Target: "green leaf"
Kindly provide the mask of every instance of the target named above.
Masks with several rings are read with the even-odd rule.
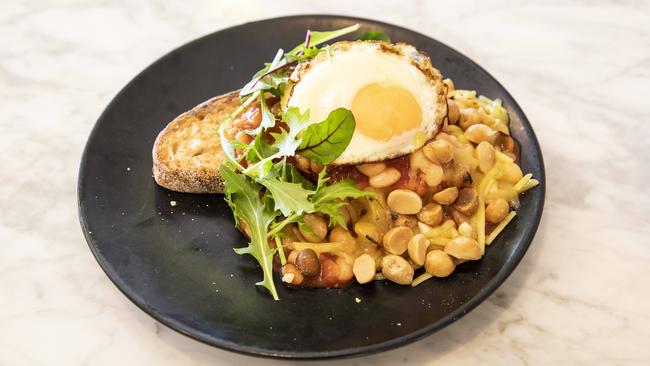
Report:
[[[275,140],[274,146],[278,151],[278,156],[294,156],[296,149],[301,145],[301,140],[297,138],[298,134],[308,126],[309,116],[309,111],[301,114],[297,107],[290,107],[282,116],[283,122],[288,126],[289,130],[281,129],[281,133],[271,133]]]
[[[266,158],[245,169],[244,173],[249,176],[258,180],[262,178],[266,177],[270,174],[272,170],[273,164],[272,158]]]
[[[275,206],[274,205],[275,210],[279,210],[285,217],[288,217],[295,214],[300,215],[304,213],[309,213],[314,211],[314,204],[309,200],[309,196],[315,192],[306,189],[299,183],[293,183],[280,180],[276,177],[272,178],[264,178],[260,180],[260,183],[266,187],[272,194]]]
[[[329,226],[332,227],[335,225],[339,225],[346,228],[345,219],[339,210],[340,208],[349,204],[348,202],[325,202],[327,203],[322,203],[318,205],[316,211],[325,214],[329,216]]]
[[[297,139],[297,135],[308,126],[309,112],[301,114],[298,108],[294,107],[290,107],[282,116],[283,120],[289,128],[289,130],[281,129],[279,133],[270,133],[275,140],[272,146],[275,152],[271,155],[266,156],[247,168],[243,169],[244,173],[258,177],[263,177],[258,173],[269,172],[266,170],[260,170],[258,165],[264,165],[268,168],[268,162],[282,157],[295,155],[295,151],[300,145],[302,139]]]
[[[391,41],[388,35],[380,31],[374,30],[370,31],[368,31],[364,33],[359,37],[356,39],[361,40],[378,40],[387,42],[391,42]]]
[[[282,121],[287,125],[292,136],[296,136],[309,125],[309,109],[304,113],[300,113],[299,107],[289,107],[282,115]]]
[[[250,164],[254,163],[269,157],[277,153],[277,149],[271,144],[265,140],[263,136],[265,134],[259,133],[255,138],[255,139],[247,151],[246,161]]]
[[[241,89],[240,94],[241,97],[260,91],[268,91],[279,97],[286,88],[289,76],[287,72],[290,66],[299,61],[307,60],[316,56],[321,51],[316,46],[333,39],[355,31],[360,27],[356,24],[351,26],[337,30],[326,32],[321,32],[317,31],[309,33],[310,41],[306,48],[304,42],[297,46],[290,52],[285,54],[282,49],[278,50],[272,62],[266,64],[264,68],[258,71],[248,83]],[[299,51],[303,51],[302,55]]]
[[[249,254],[257,260],[263,271],[263,280],[256,284],[266,288],[271,294],[275,300],[279,299],[273,278],[273,257],[275,249],[270,247],[267,239],[269,226],[277,216],[275,212],[267,209],[261,200],[260,195],[261,187],[242,174],[237,174],[223,163],[220,169],[221,175],[224,180],[226,188],[225,199],[232,210],[237,222],[242,221],[247,225],[250,232],[250,241],[247,247],[234,249],[237,254]]]
[[[298,53],[294,55],[295,54],[288,54],[285,56],[288,62],[299,62],[311,59],[317,56],[322,50],[316,46],[307,48],[303,46],[301,48],[302,54]]]
[[[359,198],[361,197],[376,198],[375,194],[358,188],[355,181],[350,179],[342,180],[329,185],[323,185],[327,180],[326,178],[319,176],[319,183],[316,191],[312,197],[312,202],[314,203],[315,211],[326,214],[330,217],[329,225],[333,227],[334,223],[345,227],[344,219],[339,210],[339,208],[348,204],[345,200],[349,198]]]
[[[225,137],[225,123],[221,123],[219,130],[219,135],[221,147],[224,154],[228,163],[240,170],[244,169],[235,156],[235,150],[240,142],[235,139],[231,141]]]
[[[300,146],[301,140],[297,140],[291,133],[283,129],[282,128],[280,133],[271,133],[275,140],[273,145],[278,151],[277,157],[288,156],[294,156],[296,149]]]
[[[319,163],[327,165],[334,161],[347,147],[351,139],[355,129],[355,120],[351,111],[344,108],[339,108],[329,113],[328,117],[322,122],[310,125],[302,134],[302,141],[296,153],[304,156]]]
[[[284,53],[282,49],[279,49],[271,63],[267,63],[265,67],[257,72],[253,77],[240,91],[240,96],[243,96],[251,94],[261,90],[266,90],[278,85],[276,85],[278,81],[267,77],[271,75],[268,75],[260,80],[258,79],[269,71],[279,66],[284,60]]]
[[[323,186],[324,187],[326,182],[331,178],[327,177],[327,167],[325,167],[318,175],[317,179],[317,183],[316,190],[320,190]]]
[[[331,40],[353,32],[359,29],[359,24],[355,24],[350,26],[336,30],[330,31],[310,31],[309,47],[314,47]],[[303,42],[290,51],[289,54],[294,55],[298,53],[305,47],[305,43]]]
[[[330,185],[326,185],[319,188],[313,195],[312,200],[315,205],[333,201],[337,199],[368,197],[375,197],[374,192],[365,191],[359,188],[354,180],[350,179],[346,179],[334,183]]]
[[[315,187],[313,183],[302,175],[302,174],[293,164],[287,165],[288,173],[289,177],[287,178],[293,183],[298,183],[302,185],[306,189],[314,191]]]

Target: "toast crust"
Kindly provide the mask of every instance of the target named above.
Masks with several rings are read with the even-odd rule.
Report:
[[[225,188],[219,172],[220,165],[226,160],[222,150],[218,133],[218,128],[228,115],[241,105],[238,91],[233,91],[222,95],[214,97],[200,104],[175,118],[160,132],[155,141],[152,152],[153,162],[153,175],[157,184],[173,191],[192,193],[223,193]]]

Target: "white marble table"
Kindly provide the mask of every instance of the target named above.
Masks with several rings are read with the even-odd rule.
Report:
[[[647,99],[650,76],[650,3],[639,1],[573,1],[563,5],[515,1],[406,2],[380,1],[209,1],[157,2],[151,0],[123,2],[91,1],[5,1],[0,8],[0,126],[2,130],[0,184],[0,365],[276,365],[282,362],[255,359],[212,348],[189,339],[156,323],[122,296],[102,272],[85,244],[76,215],[76,180],[80,154],[93,123],[113,95],[140,70],[170,49],[214,30],[255,19],[298,13],[335,13],[369,17],[406,26],[446,42],[484,66],[511,91],[533,123],[541,143],[547,167],[547,202],[542,224],[530,250],[512,276],[493,296],[466,317],[431,337],[391,352],[340,362],[358,365],[460,365],[481,363],[498,365],[597,364],[650,364],[650,147],[650,112]]]

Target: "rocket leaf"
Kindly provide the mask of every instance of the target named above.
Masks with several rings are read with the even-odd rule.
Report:
[[[260,198],[261,187],[253,182],[245,175],[236,173],[223,163],[220,169],[221,175],[225,182],[226,191],[224,197],[232,210],[237,222],[244,222],[250,233],[250,241],[247,247],[233,249],[238,254],[248,254],[254,257],[259,263],[263,271],[263,280],[256,284],[266,288],[271,294],[275,300],[279,300],[273,279],[273,270],[272,266],[274,251],[268,244],[268,228],[277,215],[275,212],[267,209]]]

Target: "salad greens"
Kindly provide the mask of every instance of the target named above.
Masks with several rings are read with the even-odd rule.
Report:
[[[359,37],[356,39],[361,40],[378,40],[382,41],[391,42],[391,41],[388,35],[380,31],[374,30],[372,31],[368,31],[364,33]]]
[[[310,125],[304,132],[302,137],[302,141],[296,152],[297,153],[321,164],[329,164],[335,160],[345,149],[351,140],[355,127],[355,122],[354,117],[350,111],[344,108],[339,108],[329,113],[326,120],[320,123]]]
[[[272,270],[272,264],[274,252],[267,243],[267,228],[277,215],[274,211],[267,208],[262,202],[259,195],[259,186],[243,175],[236,173],[226,166],[222,165],[220,171],[226,185],[225,198],[232,210],[236,221],[241,228],[242,222],[246,223],[251,240],[247,247],[234,249],[237,254],[251,254],[259,263],[263,269],[264,276],[262,281],[256,284],[267,288],[275,300],[279,298],[273,281]]]
[[[313,181],[301,173],[292,163],[292,156],[301,155],[326,166],[335,160],[347,148],[355,129],[355,119],[351,112],[343,107],[333,110],[322,122],[309,123],[309,110],[302,113],[297,107],[290,107],[278,116],[274,115],[266,104],[267,93],[280,97],[288,86],[289,66],[314,57],[323,49],[317,46],[330,40],[357,30],[360,26],[356,25],[329,32],[308,32],[305,41],[286,54],[280,49],[273,60],[265,65],[240,92],[244,107],[233,113],[240,113],[255,101],[259,100],[262,119],[259,127],[245,132],[255,138],[248,144],[226,138],[224,123],[220,129],[220,141],[227,161],[219,168],[225,183],[225,198],[231,209],[237,226],[251,237],[247,247],[234,249],[237,254],[250,254],[258,261],[263,271],[263,280],[256,284],[265,287],[275,300],[279,299],[273,279],[273,258],[277,251],[281,264],[286,262],[282,246],[282,229],[292,223],[302,224],[305,213],[316,213],[328,215],[330,226],[339,225],[346,226],[340,208],[350,203],[345,200],[363,197],[373,198],[374,194],[358,188],[353,180],[341,180],[330,184],[325,167]],[[279,119],[283,124],[275,123]]]
[[[285,91],[289,76],[289,67],[301,61],[307,60],[315,57],[321,50],[318,46],[331,40],[356,31],[359,29],[359,23],[354,25],[337,30],[324,32],[314,31],[307,31],[305,41],[285,54],[283,50],[279,49],[274,58],[270,63],[266,63],[264,68],[258,71],[253,77],[240,91],[240,96],[244,97],[259,91],[267,91],[277,96],[281,96]]]

